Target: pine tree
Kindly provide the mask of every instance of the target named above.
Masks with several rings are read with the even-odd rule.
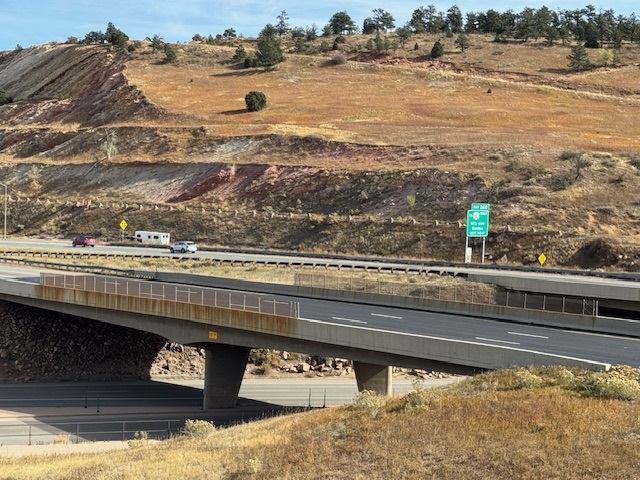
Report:
[[[436,41],[433,46],[431,50],[431,58],[438,58],[443,56],[444,54],[444,49],[442,44],[440,41]]]
[[[469,36],[464,33],[461,33],[454,42],[457,47],[463,52],[470,46],[470,41]]]
[[[127,45],[129,38],[123,31],[115,27],[113,23],[109,22],[107,29],[105,33],[105,40],[110,44],[115,47],[119,49],[124,49]]]
[[[177,54],[175,50],[171,45],[165,44],[165,60],[164,58],[165,63],[175,63],[177,59]]]
[[[576,70],[586,70],[591,68],[592,66],[585,49],[584,45],[577,45],[571,48],[571,53],[566,57],[569,61],[569,66]]]
[[[267,24],[261,32],[258,37],[256,57],[258,64],[268,70],[274,68],[278,63],[282,62],[284,58],[280,40],[276,35],[277,31],[272,25]]]

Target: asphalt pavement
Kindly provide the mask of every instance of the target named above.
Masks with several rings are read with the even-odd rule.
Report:
[[[168,379],[144,381],[100,382],[60,382],[0,383],[0,456],[10,456],[43,453],[60,453],[96,449],[74,445],[101,443],[106,448],[125,448],[127,441],[135,438],[136,432],[146,432],[151,440],[164,438],[179,433],[187,419],[199,419],[213,422],[216,426],[227,426],[272,415],[340,405],[351,402],[358,392],[354,377],[318,377],[314,378],[267,378],[245,379],[241,388],[237,407],[233,409],[202,410],[203,380]],[[394,378],[394,393],[398,394],[413,390],[411,379]],[[427,388],[458,381],[459,376],[440,379],[430,379],[423,382]]]

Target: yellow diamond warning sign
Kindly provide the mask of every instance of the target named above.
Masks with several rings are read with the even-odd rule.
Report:
[[[543,253],[541,253],[538,258],[540,265],[544,265],[547,259],[546,255]]]
[[[128,225],[127,222],[123,219],[120,223],[119,225],[122,230],[125,230]]]

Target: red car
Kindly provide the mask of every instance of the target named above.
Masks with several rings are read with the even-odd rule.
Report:
[[[73,247],[77,246],[81,246],[84,247],[89,246],[94,247],[96,242],[95,238],[91,236],[84,235],[80,235],[73,239],[72,244]]]

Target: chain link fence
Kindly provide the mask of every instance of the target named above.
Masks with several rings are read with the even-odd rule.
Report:
[[[112,277],[47,273],[40,273],[40,280],[42,285],[69,289],[154,299],[200,305],[296,318],[300,315],[298,302],[283,301],[254,294],[232,291],[221,290],[195,286],[148,282]]]

